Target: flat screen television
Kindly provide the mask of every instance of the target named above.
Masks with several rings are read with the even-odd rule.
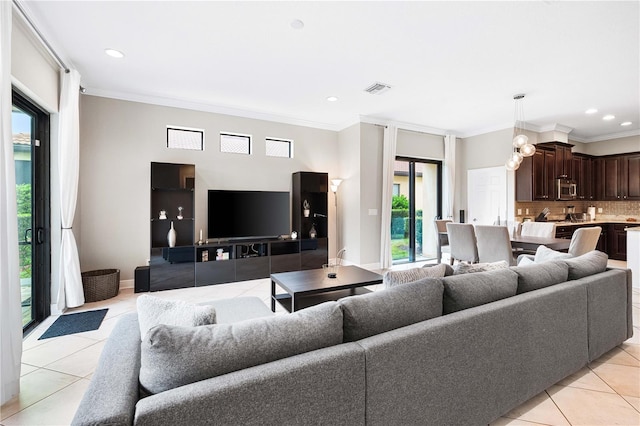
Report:
[[[290,233],[290,192],[260,191],[221,190],[208,190],[208,237],[224,239],[274,238]]]

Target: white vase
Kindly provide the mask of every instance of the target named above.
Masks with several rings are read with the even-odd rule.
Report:
[[[167,239],[169,247],[171,248],[175,247],[177,235],[173,225],[173,221],[171,221],[171,227],[167,235]]]

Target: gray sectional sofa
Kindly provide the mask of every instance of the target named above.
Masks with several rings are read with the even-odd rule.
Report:
[[[136,313],[122,317],[105,345],[99,364],[72,423],[78,425],[108,424],[117,425],[203,424],[238,425],[296,424],[369,425],[413,424],[430,425],[477,425],[489,423],[589,363],[632,336],[631,271],[606,269],[606,254],[592,252],[576,258],[518,267],[437,278],[425,278],[365,295],[349,297],[290,314],[270,316],[259,309],[242,312],[242,300],[216,301],[217,324],[192,327],[157,325],[141,339]],[[234,322],[248,316],[259,317]]]

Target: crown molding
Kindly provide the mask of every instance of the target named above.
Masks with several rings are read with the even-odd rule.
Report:
[[[622,132],[614,133],[585,138],[578,135],[571,135],[571,139],[578,142],[587,143],[599,142],[603,141],[628,137],[640,136],[640,129],[639,129]]]
[[[253,119],[292,125],[335,131],[342,130],[339,125],[321,122],[318,122],[264,112],[247,110],[235,107],[210,104],[157,96],[109,91],[87,87],[87,91],[85,95],[101,97],[134,102],[199,111]]]
[[[545,126],[542,126],[538,127],[538,132],[559,131],[568,134],[574,130],[573,128],[563,125],[557,123],[553,123]]]
[[[406,130],[435,135],[444,136],[450,134],[456,134],[456,132],[412,123],[389,120],[382,119],[375,117],[363,115],[359,115],[359,120],[361,123],[365,123],[384,126],[392,125],[396,126],[400,130]],[[455,135],[459,138],[461,136]]]

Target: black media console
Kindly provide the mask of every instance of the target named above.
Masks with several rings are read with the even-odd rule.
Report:
[[[268,278],[273,273],[321,268],[326,261],[328,253],[327,238],[318,238],[302,240],[297,239],[271,240],[260,240],[254,241],[242,240],[234,242],[222,242],[218,244],[207,244],[195,246],[195,285],[200,286],[263,278]]]

